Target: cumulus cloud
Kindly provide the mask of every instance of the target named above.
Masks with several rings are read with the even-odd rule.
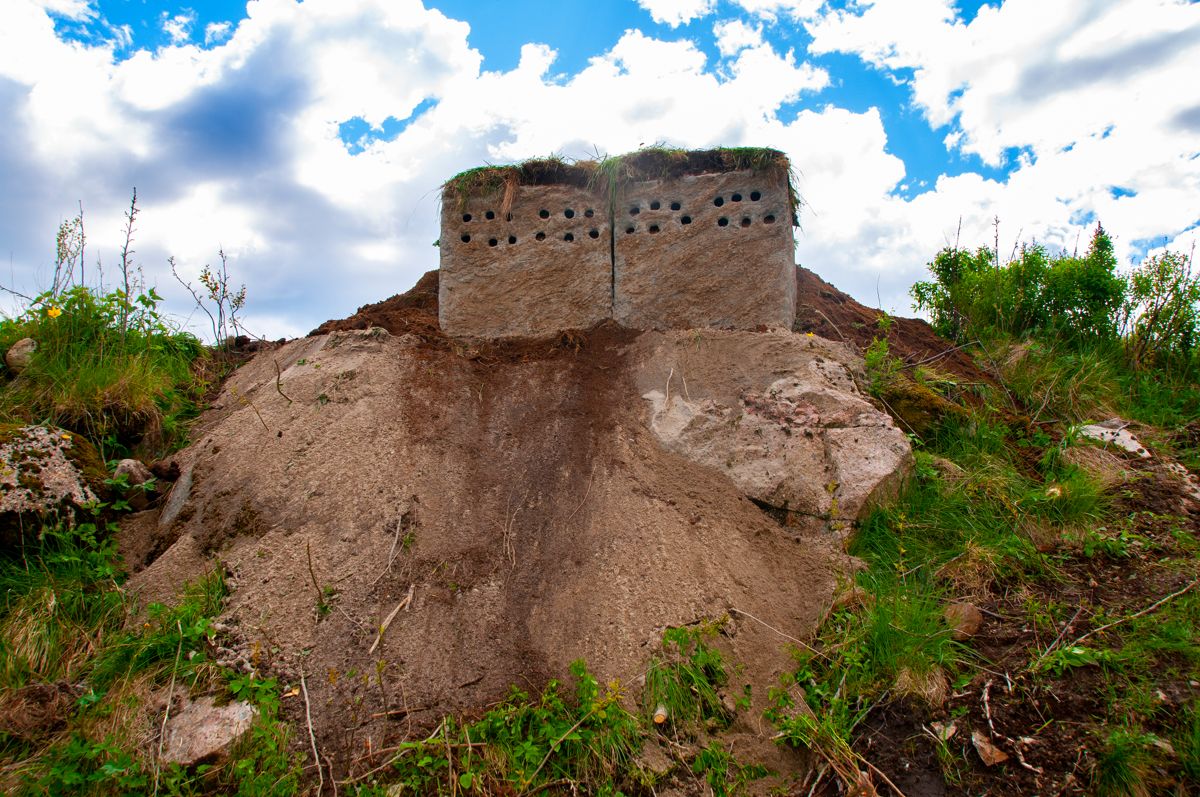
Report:
[[[726,57],[733,55],[745,48],[761,45],[762,41],[762,31],[761,26],[751,26],[739,19],[719,21],[714,26],[714,34],[719,52]]]
[[[654,21],[674,27],[691,22],[693,20],[706,16],[712,12],[716,4],[716,0],[637,0],[638,4],[650,13]]]

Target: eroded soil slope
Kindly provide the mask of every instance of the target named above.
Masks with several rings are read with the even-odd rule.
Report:
[[[534,690],[582,657],[601,679],[619,678],[633,693],[664,628],[729,615],[726,643],[759,704],[745,716],[760,716],[768,690],[789,664],[787,645],[810,634],[827,610],[838,578],[850,565],[833,535],[786,530],[743,494],[725,474],[667,451],[649,429],[638,377],[662,367],[634,332],[602,326],[583,338],[473,351],[373,328],[318,335],[260,353],[229,380],[190,447],[176,456],[182,473],[162,511],[137,518],[126,535],[126,554],[150,564],[130,582],[147,600],[164,599],[219,558],[233,575],[227,617],[250,661],[290,680],[306,673],[318,741],[340,771],[350,771],[357,751],[394,741],[449,712],[477,709],[504,697],[513,684]],[[769,333],[789,338],[813,360],[852,357],[842,346],[787,333]],[[702,363],[706,333],[697,333],[690,357]]]

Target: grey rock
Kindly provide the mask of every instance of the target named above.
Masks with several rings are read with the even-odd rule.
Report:
[[[193,465],[187,464],[173,485],[160,515],[158,524],[160,528],[167,528],[175,521],[184,507],[190,495],[193,482]]]
[[[895,495],[912,468],[912,453],[907,439],[887,415],[877,410],[857,391],[851,369],[861,367],[856,355],[843,345],[782,331],[771,333],[722,332],[710,329],[699,340],[692,333],[670,332],[644,338],[650,348],[639,383],[649,407],[649,426],[666,449],[726,473],[747,496],[770,506],[826,520],[837,530],[862,517],[868,508]]]
[[[4,424],[0,426],[0,544],[14,545],[23,535],[40,528],[42,523],[58,520],[73,524],[77,512],[100,499],[95,488],[107,475],[93,446],[78,435],[56,427],[11,425]]]
[[[148,490],[141,487],[155,478],[147,466],[139,460],[133,459],[122,459],[114,470],[114,479],[124,478],[128,487],[123,496],[134,511],[140,511],[146,509],[149,504]]]
[[[37,343],[34,339],[26,337],[13,344],[8,350],[5,356],[5,362],[9,369],[16,373],[20,373],[29,365],[31,358],[37,347]]]
[[[231,749],[251,728],[258,714],[256,707],[244,702],[234,702],[218,707],[211,695],[185,702],[181,709],[171,715],[166,724],[163,745],[162,760],[188,767],[203,763],[219,763],[227,757]]]
[[[946,606],[944,613],[947,624],[950,628],[954,639],[961,641],[974,637],[978,632],[983,622],[983,616],[980,610],[974,605],[966,601],[956,601]]]

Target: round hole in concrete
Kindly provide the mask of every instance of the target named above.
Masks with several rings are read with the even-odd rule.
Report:
[[[632,206],[629,211],[630,215],[638,215],[640,212],[640,206]]]
[[[741,221],[741,227],[748,228],[752,223],[750,217],[744,217]]]
[[[650,210],[659,210],[662,204],[656,200],[650,203]]]
[[[498,245],[498,240],[495,238],[491,238],[488,242],[488,246],[494,247]]]
[[[569,219],[575,217],[575,211],[569,208],[564,211],[564,216]]]
[[[566,242],[574,242],[574,237],[572,233],[566,233],[562,239]]]
[[[742,195],[739,193],[734,193],[731,197],[731,201],[736,202],[740,202],[742,199]]]
[[[493,211],[489,210],[485,212],[485,218],[488,220],[492,220],[495,218],[495,214]]]
[[[584,215],[584,216],[588,218],[592,218],[594,215],[594,210],[590,208],[585,210]]]
[[[692,223],[692,218],[686,215],[681,218],[681,224],[687,225]]]
[[[752,191],[750,195],[751,201],[759,201],[761,198],[761,193],[758,191]]]
[[[541,241],[545,239],[546,237],[545,233],[539,231],[535,236],[535,240]]]
[[[724,201],[723,197],[719,196],[714,199],[713,204],[718,207],[723,207]]]
[[[550,214],[547,209],[541,209],[538,214],[540,218],[545,219],[549,218]]]
[[[679,211],[681,208],[681,203],[677,201],[670,203],[670,209],[673,211]]]
[[[463,222],[469,222],[473,219],[472,214],[468,213],[464,213],[462,217]]]
[[[728,226],[729,222],[728,218],[722,217],[718,219],[718,226],[723,227]]]
[[[469,243],[471,239],[470,234],[464,233],[461,236],[461,241],[464,243]]]
[[[591,229],[588,234],[590,238],[595,239],[599,238],[599,231],[596,229]]]
[[[775,223],[776,219],[774,215],[766,215],[763,220],[765,224],[771,224]]]
[[[516,236],[513,236],[511,234],[508,238],[508,242],[510,245],[515,244],[517,243],[517,239]]]
[[[658,225],[652,225],[648,228],[648,232],[652,234],[659,233],[660,229]]]

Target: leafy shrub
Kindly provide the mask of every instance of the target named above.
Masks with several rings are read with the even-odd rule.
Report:
[[[1148,259],[1129,274],[1127,293],[1120,314],[1130,361],[1137,368],[1153,365],[1175,365],[1190,369],[1196,367],[1197,349],[1200,344],[1200,275],[1192,273],[1192,259],[1176,252],[1165,252]]]

